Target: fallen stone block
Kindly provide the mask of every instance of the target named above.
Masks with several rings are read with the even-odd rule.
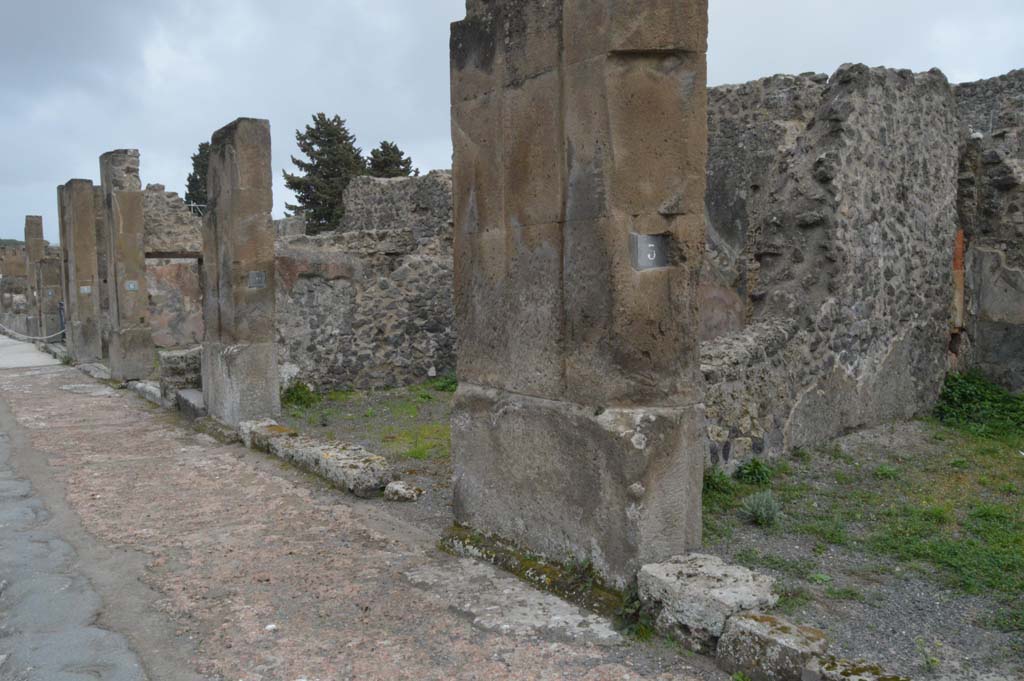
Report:
[[[359,497],[368,498],[376,495],[386,488],[389,483],[395,480],[396,476],[388,461],[383,457],[373,454],[361,446],[334,441],[316,440],[269,420],[257,422],[243,422],[239,428],[242,439],[250,448],[266,452],[293,463],[330,481],[339,487]]]
[[[69,356],[64,344],[56,343],[46,343],[43,347],[46,352],[63,363],[69,360]]]
[[[422,489],[415,487],[403,481],[395,481],[388,484],[385,489],[384,496],[385,500],[397,502],[416,502],[423,493]]]
[[[888,674],[878,665],[844,660],[831,656],[820,658],[814,658],[803,672],[801,681],[912,681],[907,677]]]
[[[645,608],[654,614],[656,628],[661,634],[678,641],[692,650],[707,654],[713,654],[729,618],[743,611],[766,609],[774,606],[778,599],[772,592],[774,581],[771,577],[757,574],[746,568],[727,564],[718,557],[700,554],[675,557],[669,562],[645,565],[638,575],[639,596]]]
[[[812,659],[825,653],[828,646],[828,640],[823,631],[809,627],[799,626],[777,617],[760,613],[742,613],[729,618],[718,644],[717,655],[719,666],[728,673],[744,672],[752,681],[802,681],[803,671]]]
[[[159,406],[167,406],[162,395],[160,386],[158,383],[150,381],[132,381],[127,384],[129,389],[137,394],[141,397]]]
[[[84,363],[77,366],[84,373],[97,380],[106,381],[110,380],[111,376],[109,368],[99,363]]]
[[[184,389],[176,392],[175,398],[175,402],[178,409],[188,420],[194,420],[208,416],[203,398],[202,391],[197,389]]]

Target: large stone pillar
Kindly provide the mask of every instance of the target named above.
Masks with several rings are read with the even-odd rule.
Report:
[[[38,271],[39,285],[38,289],[40,322],[40,336],[49,338],[51,342],[56,342],[56,335],[61,332],[60,319],[60,303],[62,299],[61,261],[58,255],[48,255],[40,261]]]
[[[105,195],[102,186],[94,186],[95,230],[96,254],[98,291],[97,300],[99,312],[99,329],[101,345],[101,358],[108,358],[111,327],[111,320],[109,293],[108,260],[110,248]]]
[[[212,137],[208,178],[208,206],[203,226],[204,338],[202,361],[202,378],[204,398],[209,414],[230,425],[279,414],[280,404],[274,331],[275,305],[274,228],[272,223],[271,144],[269,121],[242,118],[217,131]]]
[[[47,244],[43,237],[43,225],[41,216],[25,216],[24,232],[26,255],[26,275],[27,279],[26,300],[28,311],[26,321],[27,336],[35,337],[41,335],[41,320],[39,286],[39,265],[44,257]]]
[[[96,227],[96,195],[93,183],[88,180],[75,179],[58,188],[62,232],[67,238],[68,268],[67,267],[69,312],[67,323],[68,331],[68,351],[73,360],[80,363],[102,360],[102,345],[100,328],[99,281],[97,270]]]
[[[454,163],[456,303],[460,387],[455,400],[452,434],[456,520],[483,531],[493,532],[555,558],[589,560],[617,585],[625,586],[643,563],[662,560],[700,545],[702,469],[706,451],[695,293],[704,244],[703,201],[707,147],[706,94],[707,0],[469,0],[466,19],[453,25],[451,42]]]
[[[64,216],[65,195],[63,186],[57,186],[58,227],[60,262],[61,301],[63,302],[64,341],[66,346],[70,346],[70,310],[72,303],[70,295],[69,270],[69,258],[68,254],[69,240],[67,232],[67,222]]]
[[[139,174],[139,152],[135,150],[116,150],[100,156],[100,170],[105,216],[106,268],[109,329],[108,354],[112,379],[122,381],[146,379],[154,372],[156,353],[149,324],[149,309],[145,267],[143,196]]]

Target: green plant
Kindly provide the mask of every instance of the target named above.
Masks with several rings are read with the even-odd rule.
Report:
[[[200,142],[196,153],[191,156],[192,172],[187,176],[185,199],[186,204],[195,204],[201,206],[207,206],[207,175],[209,163],[210,142]]]
[[[455,393],[458,387],[458,383],[455,374],[445,374],[436,377],[426,382],[426,386],[438,392],[449,393]]]
[[[1019,603],[1017,606],[1003,609],[992,616],[987,624],[997,630],[1006,633],[1019,633],[1024,632],[1024,603]]]
[[[803,587],[790,585],[779,587],[774,590],[779,597],[775,609],[785,615],[792,615],[802,608],[809,604],[812,600],[810,593]]]
[[[312,116],[313,124],[305,126],[305,130],[297,130],[295,135],[299,152],[309,160],[291,157],[299,172],[295,174],[284,172],[285,185],[295,193],[296,204],[285,204],[289,211],[304,213],[309,233],[335,229],[345,215],[344,194],[352,178],[366,174],[367,165],[361,150],[356,145],[356,139],[347,128],[346,122],[336,115],[328,118],[323,112]]]
[[[721,470],[717,468],[705,469],[703,480],[703,490],[704,494],[730,494],[735,490],[735,485],[730,477]]]
[[[779,504],[770,490],[766,490],[754,494],[743,500],[740,509],[740,515],[747,521],[761,527],[772,527],[777,524],[781,511]]]
[[[864,602],[866,599],[863,593],[856,589],[848,587],[841,588],[837,587],[828,587],[825,592],[828,597],[836,600],[840,600],[860,602]]]
[[[634,585],[624,595],[621,607],[616,612],[613,619],[617,629],[624,634],[639,641],[645,642],[651,640],[655,634],[655,630],[653,620],[639,596],[636,586]]]
[[[789,576],[801,579],[809,579],[816,567],[816,563],[810,560],[800,559],[793,559],[769,553],[763,554],[752,548],[748,548],[737,552],[734,557],[735,561],[747,567],[760,567],[772,569]]]
[[[889,465],[884,464],[877,467],[872,473],[873,477],[879,480],[896,480],[899,476],[899,472],[897,468]]]
[[[282,391],[281,398],[282,405],[289,407],[296,407],[302,409],[306,409],[319,405],[322,399],[321,396],[312,391],[305,383],[299,382],[295,382]]]
[[[737,672],[731,676],[731,681],[752,681],[750,677],[746,674],[742,672]]]
[[[412,167],[412,161],[394,142],[382,141],[379,147],[371,151],[368,161],[368,174],[374,177],[383,178],[418,176],[420,172]]]
[[[915,639],[915,646],[922,659],[925,668],[927,672],[933,674],[937,672],[942,664],[937,651],[942,648],[942,642],[935,642],[933,647],[927,643],[923,638],[919,637]]]
[[[959,458],[950,462],[950,467],[959,470],[967,470],[970,466],[969,462],[965,459]]]
[[[773,473],[771,468],[761,460],[757,459],[753,459],[739,466],[735,474],[735,478],[743,483],[757,486],[768,486],[771,482]]]
[[[948,375],[934,414],[942,423],[975,435],[984,437],[1003,438],[1009,436],[1019,436],[1024,430],[1024,396],[1016,396],[976,373]]]

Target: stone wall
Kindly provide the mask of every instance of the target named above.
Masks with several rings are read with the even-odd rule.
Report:
[[[947,367],[956,214],[955,205],[959,131],[954,94],[944,76],[936,71],[923,74],[846,65],[826,81],[821,76],[777,77],[738,87],[720,88],[711,94],[711,153],[708,195],[710,257],[702,277],[705,338],[700,359],[708,386],[707,403],[712,462],[729,469],[752,456],[775,456],[787,449],[816,443],[849,429],[922,414],[933,406]]]
[[[1015,391],[1024,390],[1024,70],[1018,70],[1001,77],[957,86],[956,91],[964,140],[959,179],[959,215],[965,243],[962,317],[958,320],[964,333],[958,335],[956,348],[965,367],[977,369]]]
[[[202,237],[201,232],[202,218],[194,214],[176,193],[166,191],[164,186],[159,184],[148,184],[144,191],[145,236],[147,254],[199,254],[202,250]]]
[[[154,343],[157,347],[166,349],[187,347],[201,343],[203,337],[202,296],[199,261],[195,259],[179,258],[146,258],[146,278],[149,297],[150,321]]]
[[[448,172],[436,171],[422,177],[394,179],[357,178],[346,192],[346,221],[339,231],[313,236],[279,236],[276,247],[277,289],[277,334],[282,383],[302,381],[319,388],[380,388],[407,384],[454,370],[454,332],[452,296],[451,205],[451,178]]]
[[[155,345],[160,348],[180,348],[202,343],[203,334],[201,274],[199,255],[202,251],[201,218],[194,214],[176,193],[166,191],[163,185],[148,184],[143,194],[145,226],[146,262],[146,278],[149,297],[150,324]]]

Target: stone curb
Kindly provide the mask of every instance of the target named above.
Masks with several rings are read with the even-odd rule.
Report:
[[[754,681],[910,681],[902,677],[885,674],[878,665],[840,660],[826,655],[829,643],[826,634],[818,629],[798,625],[763,611],[775,606],[778,597],[772,593],[774,579],[743,567],[727,564],[718,557],[694,553],[674,558],[667,562],[643,566],[638,576],[638,595],[647,614],[653,617],[658,632],[695,652],[715,657],[719,668],[731,674],[742,673]]]
[[[327,480],[361,498],[368,498],[376,496],[398,477],[385,457],[376,455],[360,446],[334,441],[324,441],[309,437],[269,420],[243,422],[238,426],[242,441],[249,448],[268,453],[295,464]]]

